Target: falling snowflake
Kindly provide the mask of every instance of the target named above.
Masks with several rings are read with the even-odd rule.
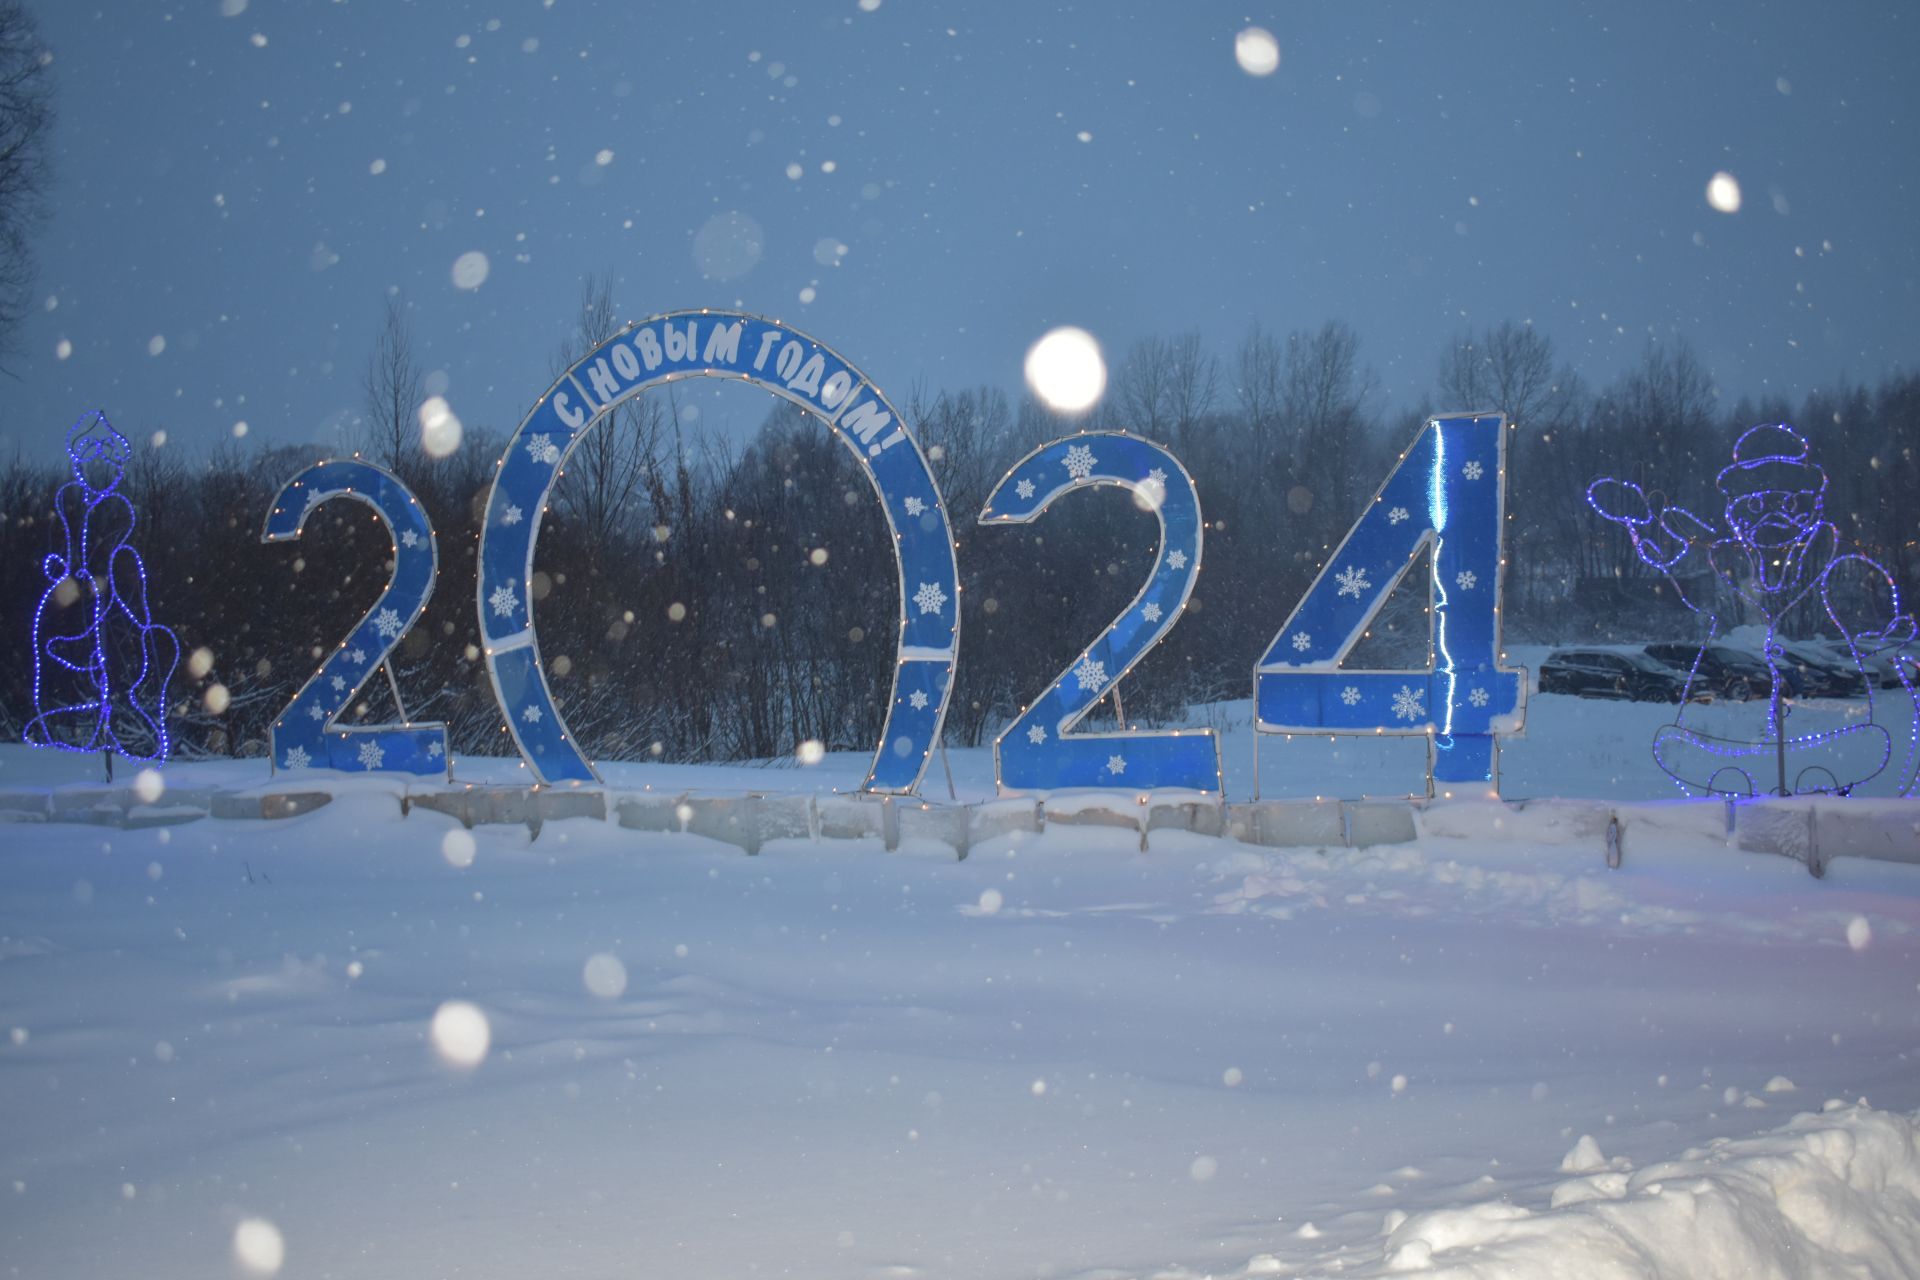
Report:
[[[907,515],[916,517],[920,516],[926,509],[925,503],[920,498],[910,496],[904,500],[903,505]]]
[[[543,433],[532,434],[527,443],[527,452],[534,463],[557,464],[559,457],[559,450],[552,442],[550,435]]]
[[[444,743],[436,738],[435,740],[429,743],[427,749],[427,755],[431,758],[440,758],[444,752]]]
[[[316,721],[324,720],[327,716],[327,711],[326,707],[316,702],[309,707],[309,716]]]
[[[390,609],[381,609],[374,619],[374,628],[382,638],[390,640],[397,637],[405,628],[396,610]]]
[[[1296,632],[1291,639],[1292,647],[1298,652],[1304,652],[1311,646],[1312,642],[1310,634],[1305,632]]]
[[[343,677],[336,675],[330,678],[330,684],[333,690],[337,692],[344,692],[347,687],[347,682]]]
[[[1027,735],[1029,742],[1035,745],[1043,744],[1047,737],[1045,729],[1037,724],[1029,728]]]
[[[916,690],[909,696],[908,703],[915,710],[925,709],[928,704],[929,700],[925,692],[920,690]]]
[[[409,549],[417,548],[420,544],[421,540],[418,534],[412,530],[404,530],[400,539],[403,546]]]
[[[1342,703],[1350,708],[1360,702],[1361,694],[1358,688],[1353,686],[1348,686],[1342,689],[1340,696]]]
[[[524,519],[522,510],[518,505],[509,503],[501,515],[501,524],[505,526],[515,526]]]
[[[538,724],[542,719],[542,713],[538,705],[530,705],[523,709],[521,717],[524,721],[530,724]]]
[[[1470,590],[1474,588],[1477,582],[1477,576],[1472,570],[1464,570],[1456,575],[1456,583],[1463,590]]]
[[[1124,774],[1126,767],[1126,762],[1122,756],[1118,755],[1109,756],[1106,767],[1108,771],[1117,775]]]
[[[1085,657],[1073,672],[1080,689],[1089,691],[1101,688],[1107,680],[1104,662]]]
[[[384,759],[384,750],[376,741],[366,741],[359,746],[357,757],[361,767],[371,770],[376,770],[383,767]]]
[[[1468,699],[1471,705],[1477,708],[1484,707],[1489,703],[1490,696],[1486,688],[1476,687],[1470,691]]]
[[[1484,473],[1484,468],[1478,460],[1470,460],[1462,466],[1462,474],[1464,478],[1471,481],[1480,479]]]
[[[1177,570],[1183,569],[1187,566],[1188,558],[1183,550],[1173,550],[1167,557],[1167,563],[1170,568]]]
[[[913,602],[918,608],[921,614],[938,614],[949,599],[940,586],[934,583],[921,582],[913,597]]]
[[[300,769],[308,767],[310,760],[309,754],[302,748],[294,747],[286,753],[284,768],[293,769]]]
[[[1035,486],[1031,480],[1021,479],[1015,486],[1018,497],[1022,499],[1031,499],[1035,491]]]
[[[1158,622],[1162,616],[1161,606],[1156,603],[1149,603],[1143,607],[1142,616],[1148,622]]]
[[[514,612],[516,601],[515,593],[506,585],[495,588],[488,598],[489,606],[497,616],[508,617]]]
[[[1372,586],[1367,577],[1365,569],[1357,566],[1350,566],[1335,575],[1338,586],[1338,596],[1352,595],[1356,600],[1360,599],[1363,592]]]
[[[1392,698],[1392,712],[1396,718],[1414,721],[1424,714],[1423,695],[1404,684]]]
[[[1073,445],[1068,448],[1064,460],[1064,466],[1074,480],[1084,480],[1090,476],[1096,461],[1089,446]]]

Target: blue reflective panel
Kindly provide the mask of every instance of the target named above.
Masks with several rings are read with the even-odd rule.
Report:
[[[597,780],[593,767],[571,739],[546,679],[535,630],[531,584],[540,518],[568,453],[609,409],[652,386],[693,376],[737,377],[794,402],[825,422],[854,455],[874,486],[895,542],[900,575],[899,645],[890,710],[864,787],[874,793],[911,794],[920,782],[947,711],[959,626],[957,567],[947,513],[927,462],[902,417],[859,371],[819,341],[774,321],[738,313],[703,310],[676,312],[636,323],[610,338],[562,374],[515,432],[498,467],[482,532],[477,605],[493,689],[521,754],[542,782]]]
[[[1428,735],[1431,746],[1428,784],[1482,782],[1497,790],[1497,738],[1520,731],[1524,718],[1525,672],[1498,665],[1504,525],[1505,420],[1494,414],[1431,419],[1398,463],[1276,636],[1255,672],[1256,730],[1268,733]],[[1428,589],[1432,623],[1427,669],[1395,671],[1348,670],[1341,666],[1414,558],[1431,547]]]
[[[315,464],[290,479],[275,496],[264,523],[262,542],[281,542],[299,538],[310,514],[329,498],[346,497],[369,505],[385,524],[393,541],[394,572],[386,589],[284,709],[271,728],[271,755],[275,769],[329,768],[352,771],[394,771],[426,775],[449,773],[446,726],[437,722],[340,726],[338,719],[422,613],[432,593],[437,570],[437,543],[426,513],[404,483],[386,470],[360,460],[332,460]]]
[[[1132,492],[1137,504],[1155,514],[1161,529],[1154,571],[1131,603],[1023,712],[995,742],[996,780],[1000,788],[1041,791],[1072,787],[1183,788],[1218,793],[1221,787],[1217,744],[1210,729],[1076,734],[1070,731],[1159,640],[1184,608],[1200,566],[1203,533],[1199,502],[1190,476],[1172,454],[1158,444],[1122,432],[1086,432],[1045,444],[1015,465],[992,492],[978,520],[985,525],[1025,524],[1037,519],[1059,496],[1084,487],[1117,486]]]

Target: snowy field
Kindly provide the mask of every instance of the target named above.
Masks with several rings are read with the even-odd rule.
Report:
[[[0,1269],[18,1276],[1081,1278],[1243,1276],[1920,1276],[1920,867],[1839,858],[1819,882],[1799,862],[1675,839],[1606,870],[1597,848],[1426,836],[1380,850],[1265,850],[1187,834],[1059,828],[976,847],[966,861],[861,842],[774,842],[755,858],[696,836],[644,834],[586,819],[475,830],[372,790],[295,819],[126,830],[52,824],[0,826]],[[1535,698],[1528,736],[1504,753],[1509,795],[1668,796],[1645,751],[1662,709]],[[1418,743],[1267,746],[1263,795],[1386,793],[1418,786]],[[818,769],[612,766],[618,785],[717,790],[856,787],[864,759],[831,755]],[[3,748],[0,790],[78,782],[89,763]],[[1230,795],[1252,791],[1243,706],[1222,708]],[[255,784],[265,765],[247,761],[168,769],[170,786]],[[952,753],[961,798],[991,792],[986,751]],[[460,762],[459,777],[511,776],[506,761]],[[1366,765],[1357,749],[1409,755]],[[938,763],[924,790],[946,796]]]

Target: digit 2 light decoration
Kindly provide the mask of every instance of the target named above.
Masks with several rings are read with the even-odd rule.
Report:
[[[1046,443],[1016,464],[991,493],[978,519],[983,526],[1034,522],[1060,496],[1085,487],[1116,486],[1129,490],[1137,504],[1155,514],[1161,530],[1153,570],[1131,603],[1012,723],[995,742],[996,783],[1002,788],[1045,790],[1062,787],[1124,786],[1131,788],[1176,787],[1218,793],[1221,786],[1217,743],[1211,730],[1070,734],[1070,730],[1154,647],[1184,609],[1200,567],[1203,533],[1199,502],[1191,477],[1166,448],[1130,434],[1107,431],[1082,433]]]
[[[443,723],[410,723],[388,660],[391,652],[418,619],[432,594],[438,565],[437,543],[426,513],[407,486],[388,471],[358,459],[317,462],[286,481],[271,503],[262,534],[263,543],[299,539],[310,515],[330,498],[347,497],[371,507],[392,537],[393,571],[385,591],[300,689],[272,725],[270,751],[274,767],[295,770],[314,766],[353,771],[387,770],[418,774],[449,773],[447,730]],[[339,719],[377,669],[383,666],[404,723],[340,725]]]
[[[1260,733],[1425,735],[1429,743],[1429,783],[1484,784],[1497,793],[1498,737],[1519,732],[1524,720],[1526,673],[1499,665],[1505,481],[1505,422],[1499,415],[1452,415],[1432,418],[1396,465],[1282,627],[1255,671],[1256,730]],[[1421,670],[1357,670],[1340,666],[1421,550],[1430,548],[1428,668]]]
[[[874,793],[911,794],[925,771],[948,706],[959,631],[958,573],[948,517],[926,460],[897,411],[861,372],[824,344],[779,322],[735,312],[702,310],[669,313],[629,325],[576,362],[542,395],[506,445],[489,495],[481,538],[478,608],[486,660],[496,697],[523,758],[544,783],[597,780],[597,774],[575,744],[555,703],[540,656],[533,612],[534,554],[542,516],[569,452],[610,409],[651,387],[690,377],[729,377],[749,382],[798,405],[825,423],[856,458],[878,495],[894,542],[899,575],[899,641],[888,715],[864,788]]]
[[[33,714],[22,735],[30,745],[86,752],[110,751],[132,759],[165,762],[172,748],[167,726],[167,687],[178,662],[178,643],[171,631],[151,620],[144,563],[131,541],[137,515],[121,488],[132,453],[130,442],[98,411],[85,415],[68,429],[65,444],[72,479],[54,495],[58,545],[41,562],[47,584],[34,610],[32,630]]]

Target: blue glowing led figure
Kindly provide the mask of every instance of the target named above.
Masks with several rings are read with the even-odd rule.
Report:
[[[1426,736],[1429,743],[1428,792],[1435,782],[1498,793],[1498,737],[1518,733],[1524,723],[1526,672],[1499,665],[1504,519],[1506,426],[1500,415],[1453,415],[1433,418],[1406,451],[1281,629],[1254,672],[1257,732]],[[1431,625],[1427,668],[1401,671],[1356,670],[1340,666],[1419,553],[1431,547],[1427,586]]]
[[[1843,550],[1839,532],[1822,514],[1828,474],[1812,460],[1809,442],[1788,424],[1755,426],[1741,435],[1716,483],[1723,500],[1724,530],[1680,506],[1655,506],[1637,484],[1609,477],[1592,482],[1586,496],[1596,513],[1627,530],[1639,559],[1667,576],[1684,604],[1708,622],[1702,656],[1731,616],[1758,616],[1766,626],[1762,652],[1770,677],[1764,727],[1756,737],[1733,738],[1700,730],[1691,698],[1701,680],[1697,654],[1676,721],[1655,734],[1654,758],[1687,795],[1848,793],[1868,783],[1906,795],[1913,789],[1920,711],[1907,662],[1897,662],[1898,688],[1878,689],[1878,671],[1869,658],[1896,651],[1914,638],[1914,619],[1902,612],[1897,586],[1880,563]],[[1782,647],[1786,627],[1808,628],[1816,605],[1862,678],[1866,699],[1865,720],[1820,733],[1790,733],[1791,663]]]
[[[447,731],[443,722],[410,722],[389,665],[386,676],[404,724],[338,724],[338,720],[424,611],[437,575],[437,542],[425,510],[404,483],[385,469],[357,459],[318,462],[292,477],[273,498],[262,531],[263,543],[299,539],[311,514],[332,497],[351,498],[370,507],[392,537],[392,574],[387,588],[277,717],[271,728],[271,758],[275,769],[327,768],[357,772],[381,771],[450,776]]]
[[[132,447],[100,411],[83,416],[67,432],[66,445],[72,479],[56,493],[55,511],[59,546],[41,562],[47,585],[33,612],[33,714],[23,735],[30,745],[84,752],[107,752],[163,765],[172,750],[167,725],[167,688],[178,662],[178,642],[171,631],[151,619],[143,559],[131,543],[136,517],[132,504],[120,490]]]
[[[910,794],[918,787],[940,733],[949,700],[959,629],[957,565],[947,513],[927,462],[903,418],[863,374],[823,343],[774,321],[734,312],[702,310],[669,313],[627,326],[571,366],[537,402],[509,441],[490,490],[481,537],[477,608],[486,659],[495,694],[521,755],[543,783],[596,781],[598,776],[571,737],[550,690],[539,652],[533,613],[534,549],[550,494],[571,450],[612,408],[652,386],[693,377],[736,378],[791,401],[825,423],[853,455],[874,487],[894,541],[899,576],[899,639],[887,720],[863,789],[873,793]]]
[[[1154,647],[1184,609],[1200,567],[1203,531],[1199,502],[1191,477],[1172,454],[1156,443],[1122,432],[1085,432],[1045,444],[1016,464],[991,493],[978,519],[985,526],[1033,522],[1061,496],[1079,489],[1114,485],[1130,491],[1137,506],[1154,513],[1161,528],[1154,569],[1131,603],[1022,713],[995,742],[996,782],[1000,788],[1036,791],[1075,787],[1181,788],[1218,794],[1221,788],[1218,746],[1210,729],[1072,734],[1070,730]]]

